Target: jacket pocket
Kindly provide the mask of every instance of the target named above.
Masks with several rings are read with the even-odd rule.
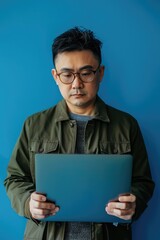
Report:
[[[43,238],[45,228],[46,224],[47,223],[42,223],[42,222],[38,224],[37,224],[31,220],[27,220],[29,221],[27,222],[25,231],[24,236],[24,240],[42,240]]]
[[[38,153],[58,153],[59,149],[58,148],[58,141],[48,141],[42,140],[44,141],[34,140],[36,141],[32,141],[30,145],[30,167],[32,179],[35,184],[35,154]]]
[[[130,142],[126,141],[128,142],[101,142],[100,145],[100,149],[101,153],[108,154],[126,154],[131,153],[131,146]]]
[[[58,151],[58,141],[32,141],[30,147],[30,151],[33,153],[53,153]]]

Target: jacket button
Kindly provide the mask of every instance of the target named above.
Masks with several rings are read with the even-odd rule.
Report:
[[[74,127],[74,123],[72,122],[70,122],[70,126],[73,127]]]

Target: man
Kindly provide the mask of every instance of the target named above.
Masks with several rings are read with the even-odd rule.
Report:
[[[130,219],[135,220],[141,215],[153,193],[154,185],[152,180],[146,151],[140,130],[136,121],[133,117],[126,113],[122,112],[107,105],[98,97],[97,93],[104,74],[104,66],[101,65],[101,43],[90,30],[83,29],[75,27],[63,33],[55,39],[52,46],[54,69],[52,69],[52,74],[63,98],[64,99],[55,106],[47,110],[36,114],[28,118],[25,123],[21,134],[13,152],[8,168],[8,175],[5,181],[5,186],[13,207],[19,215],[25,216],[28,220],[24,239],[53,239],[57,240],[64,239],[88,239],[99,240],[97,239],[127,240],[131,239],[131,225],[125,224],[119,224],[116,226],[111,223],[104,224],[86,223],[65,223],[41,222],[40,220],[50,215],[54,215],[60,210],[59,207],[47,200],[46,196],[35,192],[35,183],[34,160],[35,153],[39,152],[48,153],[67,153],[124,154],[129,153],[133,155],[133,164],[132,187],[130,195],[120,196],[117,202],[110,202],[106,207],[106,214],[110,214],[126,220]]]

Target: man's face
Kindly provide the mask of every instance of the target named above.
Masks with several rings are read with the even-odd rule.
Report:
[[[66,101],[67,104],[70,111],[76,113],[80,113],[84,112],[84,114],[93,110],[94,106],[95,99],[99,88],[99,83],[101,82],[103,75],[104,71],[104,67],[102,66],[99,67],[99,63],[98,61],[91,51],[87,50],[82,50],[84,51],[76,51],[59,53],[56,58],[55,61],[55,68],[57,69],[52,69],[52,74],[56,82],[59,87],[61,94]],[[84,71],[93,70],[93,71],[97,70],[94,75],[93,81],[89,82],[83,82],[80,78],[78,74],[75,75],[75,77],[74,81],[70,84],[66,84],[62,83],[59,76],[58,75],[63,72],[66,72],[68,77],[68,73],[73,72],[73,73],[78,72],[79,74],[82,70]]]

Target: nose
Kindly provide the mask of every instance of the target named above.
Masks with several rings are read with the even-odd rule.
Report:
[[[79,89],[83,88],[83,83],[78,74],[75,74],[75,78],[72,84],[72,88],[77,89]]]

